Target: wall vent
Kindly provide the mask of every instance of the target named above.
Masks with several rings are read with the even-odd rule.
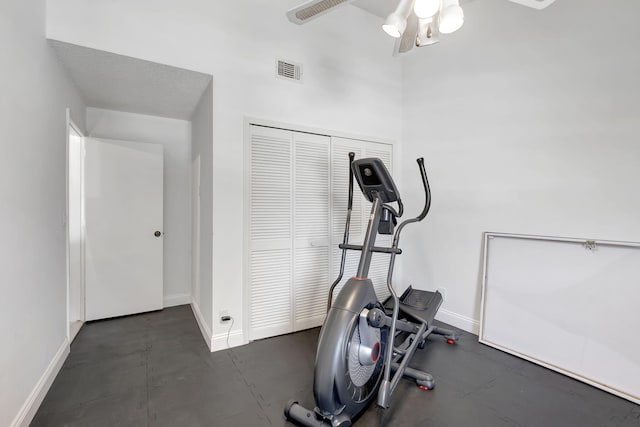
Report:
[[[292,62],[287,60],[276,59],[276,76],[280,78],[290,80],[297,81],[301,81],[302,77],[302,69],[301,65]]]

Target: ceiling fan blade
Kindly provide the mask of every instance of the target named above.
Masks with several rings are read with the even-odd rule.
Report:
[[[303,24],[312,20],[340,6],[350,3],[355,0],[310,0],[288,11],[287,16],[290,21],[297,24]]]
[[[413,11],[412,11],[407,19],[407,23],[406,28],[400,40],[398,48],[398,53],[403,53],[407,52],[413,48],[416,44],[416,39],[419,29],[419,22],[418,18]]]
[[[540,10],[545,8],[552,4],[555,0],[509,0],[509,1]]]

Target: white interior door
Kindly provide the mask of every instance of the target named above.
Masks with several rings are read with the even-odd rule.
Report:
[[[326,136],[255,126],[250,126],[248,179],[249,203],[249,312],[251,340],[318,326],[322,324],[326,313],[326,301],[329,285],[329,168],[330,138]]]
[[[248,174],[248,235],[249,239],[248,276],[249,340],[253,340],[293,332],[292,318],[293,306],[291,285],[292,277],[292,189],[292,170],[293,132],[257,126],[250,126],[248,158],[247,168]]]
[[[301,330],[322,325],[326,314],[326,302],[330,281],[329,272],[330,164],[330,137],[298,132],[293,132],[294,145],[293,188],[293,239],[294,243],[293,260],[293,322],[294,330]]]
[[[162,280],[163,248],[162,226],[163,222],[163,145],[156,144],[86,138],[85,180],[86,256],[86,321],[161,309],[163,305],[163,284]]]

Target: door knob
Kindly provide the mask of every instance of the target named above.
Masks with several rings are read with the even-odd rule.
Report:
[[[155,231],[154,235],[157,237],[160,237],[162,233],[159,231]]]

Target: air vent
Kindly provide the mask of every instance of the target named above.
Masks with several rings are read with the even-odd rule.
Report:
[[[302,73],[301,66],[298,64],[292,62],[279,59],[276,59],[276,73],[277,77],[284,79],[297,81],[301,81]]]

